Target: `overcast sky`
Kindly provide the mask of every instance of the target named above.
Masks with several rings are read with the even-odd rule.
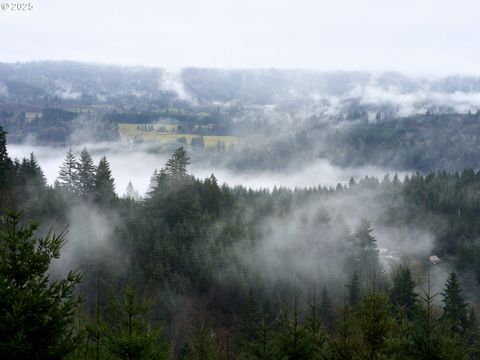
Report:
[[[438,74],[453,73],[469,73],[480,74],[480,0],[310,0],[38,0],[30,0],[36,9],[30,12],[0,11],[0,61],[8,62],[45,59],[62,59],[133,65],[137,64],[173,68],[188,66],[239,68],[255,68],[259,67],[361,70],[395,70],[410,73]]]

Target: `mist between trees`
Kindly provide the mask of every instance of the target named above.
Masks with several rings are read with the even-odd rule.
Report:
[[[0,267],[0,352],[4,358],[68,358],[293,359],[476,359],[478,351],[477,323],[475,319],[480,275],[477,215],[480,209],[480,173],[467,169],[460,173],[413,174],[401,179],[395,175],[354,179],[345,185],[299,189],[279,188],[256,190],[219,184],[214,175],[201,179],[189,175],[189,156],[180,146],[156,173],[147,195],[141,200],[130,194],[122,198],[117,195],[108,159],[103,156],[97,166],[86,148],[80,154],[68,151],[54,186],[49,186],[34,156],[19,161],[9,159],[3,130],[0,135],[0,193],[2,217],[0,254],[5,261]],[[442,261],[434,266],[427,258],[435,253]],[[26,231],[33,220],[41,225]],[[19,216],[6,211],[21,211]]]

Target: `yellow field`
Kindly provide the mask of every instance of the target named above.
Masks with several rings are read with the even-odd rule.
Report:
[[[150,132],[143,131],[142,128],[143,124],[121,123],[119,125],[119,131],[123,134],[127,136],[143,135]],[[153,124],[153,128],[156,132],[163,133],[175,133],[177,129],[178,125],[174,124]]]
[[[175,133],[178,125],[170,124],[154,125],[154,131],[145,131],[141,130],[142,125],[138,128],[139,124],[123,123],[119,123],[119,132],[123,135],[132,140],[142,141],[163,142],[177,142],[178,139],[185,138],[188,145],[191,145],[192,138],[197,137],[199,135],[191,134]],[[204,142],[206,147],[216,147],[218,143],[223,143],[227,149],[229,146],[237,143],[238,138],[233,136],[208,136],[203,136]],[[160,132],[156,130],[163,126],[166,132]]]

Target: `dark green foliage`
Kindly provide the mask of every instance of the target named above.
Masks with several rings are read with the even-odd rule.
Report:
[[[238,335],[241,343],[247,344],[258,340],[259,336],[259,332],[260,314],[256,304],[256,301],[251,291],[248,295],[239,311],[238,328]]]
[[[327,289],[325,285],[322,292],[321,300],[319,308],[319,311],[320,317],[325,327],[330,330],[333,328],[335,317],[335,312],[330,298]]]
[[[160,339],[160,330],[151,326],[148,320],[149,304],[138,297],[132,285],[128,284],[124,290],[122,297],[117,300],[113,295],[109,300],[106,312],[107,316],[105,330],[105,334],[107,351],[113,359],[126,359],[130,360],[139,359],[163,359],[167,358],[167,351],[165,346]]]
[[[85,312],[75,324],[77,334],[86,336],[73,356],[77,358],[140,357],[166,357],[165,344],[155,327],[160,323],[171,345],[173,357],[188,359],[399,359],[462,359],[468,355],[473,360],[478,352],[478,337],[474,315],[466,316],[466,325],[454,326],[451,320],[439,316],[440,307],[428,299],[419,304],[409,268],[401,267],[393,274],[392,289],[388,292],[372,227],[368,221],[362,221],[351,235],[340,213],[335,215],[322,208],[312,215],[306,212],[299,218],[310,243],[294,237],[282,254],[271,252],[265,255],[286,260],[274,275],[262,262],[265,230],[271,219],[286,220],[299,209],[312,209],[311,205],[335,200],[337,195],[349,197],[359,192],[372,192],[386,211],[375,219],[379,226],[400,229],[410,226],[436,234],[435,250],[447,265],[462,269],[458,276],[465,280],[465,271],[476,272],[479,230],[476,215],[480,208],[475,196],[480,178],[477,173],[414,175],[405,181],[369,178],[362,179],[349,187],[300,189],[249,190],[241,187],[220,186],[214,175],[201,181],[187,174],[188,158],[184,149],[178,149],[154,179],[149,197],[138,202],[133,190],[130,198],[116,199],[113,180],[106,158],[102,158],[95,174],[93,197],[79,197],[80,182],[73,166],[72,194],[46,186],[39,167],[33,157],[14,163],[13,171],[15,199],[25,199],[26,212],[39,216],[48,224],[65,225],[71,205],[91,206],[105,217],[98,225],[108,238],[104,253],[95,246],[95,254],[74,253],[73,262],[85,259],[86,277],[84,291],[87,298]],[[345,255],[345,267],[343,260],[327,277],[321,266],[305,275],[297,267],[312,265],[302,263],[303,257],[320,243],[319,255],[323,255],[323,235],[330,236],[329,230],[334,230],[335,254]],[[94,275],[99,272],[106,278],[99,288],[110,286],[116,295],[124,288],[125,274],[129,273],[137,291],[128,288],[123,297],[115,295],[109,302],[105,291],[93,294]],[[312,281],[327,281],[330,287],[308,304],[306,292]],[[27,193],[29,180],[40,190],[37,202]],[[293,309],[277,299],[296,294]],[[150,311],[139,298],[138,292],[152,299]],[[412,255],[412,263],[425,262],[425,254]],[[342,295],[346,297],[343,311],[337,309]],[[205,319],[202,326],[194,326],[200,319]],[[352,276],[346,290],[342,285]],[[450,294],[457,287],[448,285]],[[421,265],[417,271],[425,273]],[[201,305],[201,314],[195,311]]]
[[[401,311],[405,313],[407,317],[411,320],[414,318],[416,311],[417,299],[417,295],[414,291],[415,285],[411,275],[410,269],[403,265],[401,265],[395,269],[393,273],[393,285],[390,291],[390,300],[392,304],[397,311]]]
[[[78,192],[82,197],[86,199],[92,196],[94,192],[95,188],[96,172],[96,168],[90,154],[85,147],[81,152],[79,161],[77,165]]]
[[[455,272],[451,272],[447,280],[443,293],[443,304],[444,302],[443,311],[444,311],[443,318],[450,323],[454,331],[460,334],[464,334],[469,330],[468,311],[467,305],[463,299],[462,290],[459,281]]]
[[[219,360],[215,344],[215,335],[211,329],[201,326],[203,327],[198,328],[193,335],[189,353],[185,358],[185,360]]]
[[[78,165],[77,160],[73,153],[71,147],[65,157],[65,159],[60,168],[57,183],[60,188],[68,192],[75,193],[79,193],[79,186]]]
[[[6,134],[7,134],[0,126],[0,164],[4,164],[8,161],[10,160],[8,156],[6,145]]]
[[[46,179],[43,172],[38,163],[33,153],[31,153],[28,159],[24,158],[22,161],[21,166],[19,170],[17,183],[21,184],[21,186],[25,188],[40,189],[46,187]]]
[[[182,146],[174,152],[172,156],[167,162],[165,166],[165,170],[167,175],[174,179],[181,179],[187,175],[187,166],[190,164],[189,159],[185,150]]]
[[[65,357],[74,350],[77,340],[72,327],[79,299],[74,295],[74,291],[81,278],[79,274],[71,272],[63,279],[54,281],[49,278],[48,269],[52,260],[59,258],[61,249],[64,244],[65,232],[59,235],[49,234],[41,238],[35,238],[34,233],[37,229],[36,224],[25,227],[20,224],[18,214],[10,214],[4,217],[0,233],[0,359],[60,359]]]
[[[94,181],[95,195],[95,200],[100,204],[105,207],[111,206],[112,201],[116,199],[115,187],[110,168],[107,158],[103,156],[100,161],[96,169],[95,177]]]
[[[393,317],[391,316],[390,305],[387,297],[379,293],[377,288],[373,286],[360,303],[355,314],[355,318],[359,327],[359,332],[362,337],[362,351],[366,359],[382,359],[388,352],[388,345],[387,341],[391,335],[395,325]]]
[[[360,299],[360,285],[358,276],[356,271],[354,271],[351,282],[347,285],[348,291],[347,299],[348,301],[349,306],[353,308],[359,303]]]
[[[429,284],[418,310],[418,315],[413,324],[413,328],[409,337],[407,351],[410,359],[423,359],[427,360],[434,359],[467,359],[467,350],[458,335],[451,331],[451,329],[442,322],[434,305],[434,299],[437,294],[431,294]]]
[[[9,157],[7,152],[6,143],[6,133],[0,125],[0,216],[7,206],[13,207],[15,202],[11,198],[11,192],[13,184],[14,175],[13,168],[13,162]]]
[[[328,340],[328,336],[325,330],[325,322],[322,324],[320,309],[317,303],[315,289],[314,290],[313,300],[309,305],[309,311],[304,323],[305,333],[305,338],[304,345],[307,349],[307,353],[313,358],[321,358],[320,354],[321,355],[326,353],[326,345]],[[330,327],[333,328],[333,321]]]
[[[336,325],[335,332],[328,341],[329,349],[332,355],[331,358],[337,360],[346,360],[361,359],[362,342],[362,334],[355,319],[353,310],[345,303],[342,312]]]
[[[262,360],[274,360],[278,359],[277,354],[278,349],[277,348],[274,337],[275,336],[274,331],[271,324],[266,323],[265,316],[257,326],[258,328],[258,338],[250,342],[246,343],[241,346],[239,358],[241,359]]]
[[[300,313],[297,307],[297,301],[295,297],[293,310],[290,310],[285,304],[282,309],[275,325],[277,331],[273,339],[276,349],[276,358],[279,359],[287,358],[302,359],[307,359],[311,358],[310,347],[305,346],[306,334],[306,330],[301,321]]]
[[[317,302],[316,293],[316,286],[314,286],[313,294],[313,298],[310,304],[309,305],[309,310],[308,315],[306,319],[306,325],[309,330],[313,333],[317,332],[322,328],[322,324],[321,319],[319,313],[319,307]]]
[[[15,189],[15,197],[20,208],[29,207],[28,215],[41,214],[44,207],[43,201],[45,200],[46,190],[47,186],[45,177],[41,168],[32,153],[28,159],[24,158],[17,170]]]
[[[376,282],[381,283],[384,281],[383,276],[383,269],[380,263],[378,250],[375,237],[371,234],[373,230],[370,223],[367,219],[363,219],[355,229],[353,236],[355,259],[357,270],[359,272],[359,276],[363,283],[367,283],[375,280]]]

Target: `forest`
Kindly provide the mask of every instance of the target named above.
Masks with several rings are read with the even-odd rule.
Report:
[[[68,150],[55,183],[49,186],[35,155],[22,159],[12,159],[8,153],[6,133],[0,128],[0,353],[2,359],[364,359],[480,359],[480,337],[477,318],[480,275],[480,172],[467,168],[461,171],[433,171],[405,175],[387,174],[381,179],[369,176],[332,187],[253,189],[219,183],[214,174],[202,180],[189,174],[190,156],[182,146],[175,149],[166,163],[154,174],[146,197],[118,196],[108,159],[104,156],[96,165],[86,147],[80,154]],[[354,131],[344,142],[354,144],[373,135]],[[361,147],[368,155],[370,148]]]

